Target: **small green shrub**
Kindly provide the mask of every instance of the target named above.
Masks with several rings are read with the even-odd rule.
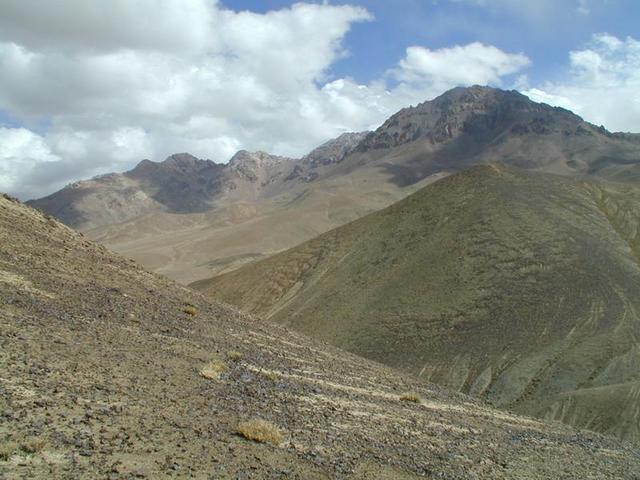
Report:
[[[272,371],[262,371],[263,375],[268,379],[273,382],[274,382],[278,379],[278,375],[276,372]]]

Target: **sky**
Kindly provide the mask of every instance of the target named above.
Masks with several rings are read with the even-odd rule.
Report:
[[[47,195],[71,182],[109,172],[129,170],[144,158],[160,161],[172,153],[189,152],[199,157],[225,163],[238,149],[260,150],[296,158],[343,132],[374,129],[398,109],[429,100],[453,87],[478,84],[519,90],[534,100],[568,108],[591,122],[613,131],[640,132],[640,0],[345,0],[296,2],[275,0],[1,0],[0,5],[0,189],[24,200]]]

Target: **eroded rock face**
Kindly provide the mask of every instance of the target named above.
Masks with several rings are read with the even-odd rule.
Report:
[[[370,132],[349,132],[343,134],[338,137],[327,142],[318,147],[302,158],[302,163],[315,167],[323,165],[328,165],[341,162],[347,155],[351,153]]]
[[[76,182],[47,197],[29,202],[33,206],[52,214],[68,225],[85,230],[128,220],[147,213],[166,211],[174,213],[194,213],[209,211],[221,195],[240,188],[246,182],[263,186],[275,177],[279,166],[292,160],[282,157],[274,156],[261,152],[239,151],[227,165],[200,159],[187,153],[173,154],[162,162],[142,161],[133,169],[122,174],[114,173],[99,176],[87,181]]]
[[[283,163],[293,161],[290,158],[272,155],[261,151],[253,152],[249,152],[245,150],[240,150],[231,158],[228,164],[228,169],[236,172],[241,176],[250,181],[255,182],[260,179],[264,179],[269,176],[271,169]]]
[[[434,144],[446,142],[464,134],[476,136],[493,136],[511,129],[517,134],[525,134],[529,133],[546,134],[571,127],[567,131],[573,133],[584,123],[579,117],[564,109],[533,102],[525,96],[515,91],[504,91],[486,87],[456,88],[431,101],[401,110],[363,140],[358,149],[362,151],[391,148],[420,139],[425,139]]]

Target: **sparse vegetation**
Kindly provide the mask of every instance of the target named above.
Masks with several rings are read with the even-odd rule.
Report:
[[[240,423],[238,427],[238,433],[247,439],[263,443],[271,443],[277,445],[282,441],[283,436],[279,428],[272,423],[264,420],[256,419]]]
[[[226,371],[227,367],[225,363],[219,360],[213,360],[203,367],[200,371],[200,375],[207,379],[214,380],[219,379],[221,374]]]
[[[625,334],[629,317],[637,327],[640,292],[637,282],[630,281],[630,265],[640,265],[640,244],[636,235],[640,218],[640,189],[631,186],[593,183],[498,165],[473,167],[433,183],[400,202],[288,250],[215,277],[207,286],[213,297],[354,353],[408,372],[432,372],[424,377],[449,388],[455,387],[505,408],[517,402],[519,412],[534,416],[560,408],[555,420],[635,440],[640,439],[640,430],[627,426],[637,404],[631,393],[637,381],[636,369],[615,367],[617,380],[604,388],[590,389],[595,377],[587,371],[607,372],[623,358],[638,358],[636,344]],[[557,355],[557,342],[575,328],[575,338]],[[369,288],[371,277],[376,279],[374,299]],[[591,335],[594,322],[601,322],[597,336]],[[401,349],[389,349],[390,341],[407,346]],[[464,370],[470,374],[466,382],[459,382]],[[400,403],[399,396],[411,386],[396,392],[394,398]],[[576,368],[575,363],[588,364],[590,368]],[[527,329],[519,322],[526,317]]]
[[[10,195],[6,193],[2,193],[3,198],[13,203],[19,203],[19,201],[17,198]]]
[[[43,438],[32,438],[21,443],[20,448],[23,452],[30,454],[36,453],[42,450],[46,444],[46,440]]]
[[[7,461],[17,449],[18,445],[14,442],[8,442],[1,445],[0,446],[0,461]]]
[[[196,316],[199,312],[199,310],[195,307],[191,305],[187,305],[183,307],[182,311],[187,314],[191,316]]]
[[[278,374],[272,371],[263,371],[264,376],[268,379],[274,382],[278,379]]]
[[[255,321],[234,309],[208,301],[84,240],[66,226],[43,232],[43,218],[23,205],[0,201],[0,299],[19,299],[0,309],[0,328],[3,334],[0,368],[5,378],[0,406],[0,448],[6,461],[0,460],[0,478],[144,478],[151,479],[172,477],[223,478],[248,475],[254,478],[360,478],[415,479],[434,471],[448,477],[556,479],[559,471],[573,478],[632,479],[640,464],[632,444],[593,433],[497,411],[491,407],[426,383],[426,374],[418,384],[416,377],[358,358],[285,329]],[[614,403],[608,409],[613,418],[621,416],[631,430],[635,404]],[[422,405],[399,401],[400,393],[414,390],[423,396]],[[239,433],[239,423],[259,418],[275,424],[275,428],[257,428],[251,423]],[[184,305],[196,305],[201,313],[193,318],[182,312]],[[214,376],[224,370],[217,381],[199,376],[204,366]],[[235,364],[226,355],[237,349],[244,356]],[[55,292],[55,296],[37,295],[27,288]],[[408,354],[416,351],[412,341],[402,344]],[[619,364],[634,373],[632,358]],[[129,313],[141,320],[142,328],[132,322]],[[634,383],[621,395],[633,394]],[[621,328],[621,340],[631,336]]]
[[[405,392],[407,393],[403,393],[400,397],[400,400],[403,401],[417,403],[421,403],[422,399],[420,395],[415,392]]]
[[[241,358],[242,360],[243,355],[241,352],[237,351],[230,351],[227,353],[227,357],[232,361],[239,361]]]

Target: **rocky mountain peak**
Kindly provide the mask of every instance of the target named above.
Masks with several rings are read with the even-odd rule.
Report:
[[[168,171],[188,175],[198,173],[204,169],[208,169],[217,166],[214,161],[200,159],[188,153],[177,153],[169,156],[162,162],[154,162],[146,159],[141,161],[130,173],[135,176],[162,171]]]
[[[167,166],[184,167],[189,167],[197,164],[202,161],[194,156],[190,154],[185,152],[186,153],[178,153],[171,155],[165,159],[162,163]]]
[[[292,161],[288,158],[269,154],[265,152],[261,151],[250,152],[246,150],[240,150],[228,162],[227,167],[250,181],[254,182],[265,175],[266,171],[285,162]]]
[[[443,143],[464,134],[495,137],[504,132],[512,130],[515,135],[524,133],[545,134],[562,131],[571,134],[581,134],[592,127],[578,116],[567,110],[532,101],[526,96],[514,90],[506,91],[489,87],[475,86],[471,87],[458,87],[450,90],[432,100],[400,110],[375,131],[367,136],[357,149],[366,150],[392,147],[422,139],[434,144]]]
[[[246,150],[240,150],[230,159],[228,165],[231,167],[246,166],[253,165],[251,166],[262,167],[275,165],[289,159],[283,157],[269,154],[263,151],[250,152]]]
[[[348,132],[344,133],[339,136],[324,143],[302,158],[302,163],[308,164],[312,166],[327,165],[340,162],[357,147],[360,142],[371,132],[366,131],[362,132]]]

